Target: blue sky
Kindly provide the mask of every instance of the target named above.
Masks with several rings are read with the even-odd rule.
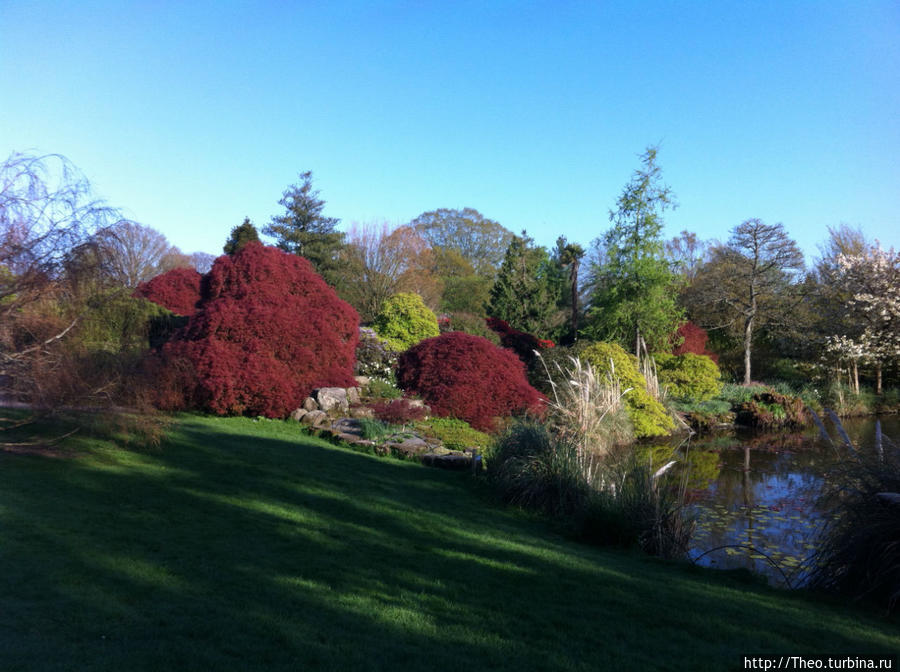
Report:
[[[827,227],[847,222],[888,246],[900,246],[900,3],[886,2],[388,2],[52,2],[0,0],[0,155],[26,150],[63,153],[90,178],[97,192],[137,221],[161,230],[182,250],[218,253],[231,228],[248,216],[260,227],[281,210],[276,202],[301,171],[312,170],[329,215],[352,221],[403,223],[429,209],[473,207],[516,232],[526,229],[540,244],[551,245],[559,233],[585,245],[609,227],[608,213],[648,145],[660,144],[659,163],[681,206],[666,216],[668,236],[688,228],[703,238],[727,238],[730,228],[751,217],[782,223],[810,257],[827,235]]]

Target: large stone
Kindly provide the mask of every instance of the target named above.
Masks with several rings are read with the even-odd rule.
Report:
[[[402,442],[393,442],[389,444],[396,455],[408,458],[417,457],[430,450],[431,446],[422,439],[417,437],[404,439]]]
[[[359,420],[351,418],[341,418],[333,423],[333,428],[337,431],[343,434],[349,434],[354,435],[358,438],[361,438],[362,434],[362,424]]]
[[[324,411],[316,410],[307,412],[302,418],[300,422],[314,427],[328,423],[328,415]]]
[[[372,408],[364,406],[358,406],[350,409],[349,413],[352,418],[366,418],[370,419],[374,418],[374,412]]]
[[[350,388],[346,389],[348,404],[354,405],[360,403],[360,393],[359,388],[355,387]]]
[[[295,421],[299,422],[308,412],[307,410],[301,407],[296,409],[291,413],[290,418]]]
[[[335,387],[329,387],[325,388],[321,388],[315,391],[315,397],[320,409],[326,412],[336,411],[346,412],[349,408],[348,398],[346,389]]]
[[[364,376],[356,376],[354,377],[356,384],[357,382],[357,387],[365,388],[369,385],[370,381],[370,377]]]
[[[316,401],[311,397],[307,397],[302,404],[301,407],[307,411],[315,411],[320,409]]]

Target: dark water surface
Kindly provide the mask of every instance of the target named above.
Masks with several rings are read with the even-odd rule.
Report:
[[[728,569],[745,568],[765,576],[776,585],[803,585],[808,558],[816,547],[817,537],[829,513],[820,500],[829,470],[836,461],[850,458],[829,423],[828,429],[836,441],[837,449],[821,440],[815,427],[803,432],[762,433],[745,431],[693,438],[688,444],[651,447],[655,464],[674,449],[683,475],[687,477],[689,506],[697,521],[697,528],[689,555],[702,565]],[[853,443],[863,451],[874,450],[875,418],[846,419],[843,423]],[[900,440],[900,417],[888,416],[880,418],[883,433],[895,441]]]

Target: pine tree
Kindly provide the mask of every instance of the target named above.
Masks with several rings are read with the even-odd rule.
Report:
[[[278,249],[304,257],[310,261],[317,272],[333,287],[339,278],[340,252],[344,244],[344,233],[334,230],[340,220],[332,217],[325,217],[322,212],[326,202],[319,198],[319,192],[312,187],[312,171],[307,171],[300,174],[298,184],[289,186],[279,203],[286,209],[283,215],[273,217],[270,224],[263,229],[263,233],[274,238]]]
[[[233,228],[228,239],[223,247],[223,251],[229,255],[233,255],[248,243],[253,241],[258,242],[259,238],[258,232],[251,222],[249,218],[245,217],[242,224]]]
[[[490,316],[502,319],[516,329],[541,336],[545,336],[559,325],[560,312],[557,308],[559,296],[559,284],[552,270],[549,258],[545,248],[533,246],[533,240],[523,231],[522,236],[515,236],[506,251],[504,260],[490,294],[488,312]]]

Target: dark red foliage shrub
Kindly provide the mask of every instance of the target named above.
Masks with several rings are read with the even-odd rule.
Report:
[[[419,405],[414,405],[407,399],[396,399],[394,400],[379,402],[371,406],[376,418],[386,423],[400,425],[425,419],[425,409]]]
[[[704,329],[690,322],[686,322],[680,326],[676,332],[675,342],[682,342],[673,348],[673,354],[678,355],[689,353],[708,356],[715,362],[718,363],[718,355],[706,350],[706,346],[708,339],[708,334]]]
[[[526,380],[524,365],[512,352],[497,347],[484,338],[459,332],[450,332],[421,342],[400,355],[397,375],[399,386],[423,396],[435,415],[455,417],[467,421],[475,428],[488,431],[494,428],[495,418],[529,410],[540,414],[542,397]]]
[[[358,331],[358,315],[351,306],[338,298],[334,291],[314,271],[306,259],[255,243],[249,243],[233,256],[220,256],[205,279],[203,299],[190,321],[163,349],[162,358],[171,367],[190,368],[196,387],[184,393],[187,404],[219,414],[241,414],[285,417],[316,387],[354,385],[353,368]]]
[[[506,322],[498,318],[490,317],[485,320],[489,328],[499,335],[502,347],[506,348],[515,352],[519,359],[527,365],[531,364],[536,356],[534,352],[542,348],[539,339],[528,333],[520,331],[512,327]]]
[[[178,268],[159,275],[146,282],[140,284],[134,292],[134,296],[145,298],[164,307],[177,315],[188,316],[193,315],[201,298],[201,274],[191,268]]]

